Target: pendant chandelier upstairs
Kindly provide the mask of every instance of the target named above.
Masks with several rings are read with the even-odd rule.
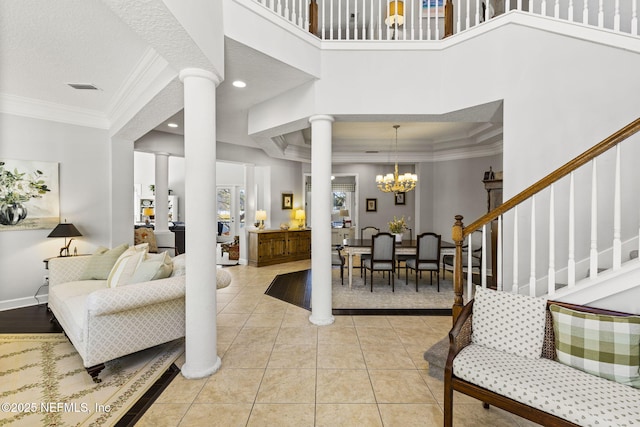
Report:
[[[385,175],[376,175],[376,182],[378,189],[384,192],[403,193],[408,192],[415,189],[418,179],[417,174],[405,173],[403,175],[399,175],[398,170],[398,161],[397,163],[398,153],[397,147],[398,141],[398,129],[401,125],[394,125],[395,133],[395,149],[396,157],[394,173],[389,173]]]

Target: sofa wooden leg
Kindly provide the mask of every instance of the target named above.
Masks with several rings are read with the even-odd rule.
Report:
[[[490,408],[490,404],[489,404],[485,402],[483,402],[483,407],[484,409],[488,409]]]
[[[96,365],[86,368],[87,371],[92,378],[92,379],[94,383],[100,383],[102,380],[98,377],[99,373],[105,368],[104,362],[100,364]]]

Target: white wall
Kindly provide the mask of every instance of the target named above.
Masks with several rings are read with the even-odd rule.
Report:
[[[73,241],[71,247],[77,247],[79,253],[92,253],[98,245],[111,246],[111,226],[110,142],[107,131],[5,114],[0,114],[0,158],[59,162],[60,197],[60,218],[73,223],[83,235]],[[36,302],[32,297],[41,284],[46,273],[43,262],[45,258],[57,256],[64,241],[57,239],[47,239],[50,230],[35,230],[31,231],[5,231],[0,233],[0,310],[25,305],[30,305]]]

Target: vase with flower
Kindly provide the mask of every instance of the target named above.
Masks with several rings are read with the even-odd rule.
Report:
[[[16,225],[27,217],[27,209],[23,204],[33,198],[40,198],[44,194],[50,190],[43,179],[43,172],[38,170],[29,175],[25,172],[19,172],[16,168],[12,171],[5,167],[5,162],[0,161],[0,224],[5,225]]]
[[[402,242],[402,238],[403,234],[407,227],[406,222],[404,216],[399,219],[395,216],[394,216],[393,220],[388,223],[390,233],[394,234],[396,243]]]

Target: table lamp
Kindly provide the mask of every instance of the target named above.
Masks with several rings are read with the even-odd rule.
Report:
[[[151,217],[155,216],[154,215],[154,209],[151,207],[146,207],[144,208],[143,209],[143,216],[145,216],[145,224],[150,224]]]
[[[345,217],[348,217],[349,215],[349,210],[347,209],[340,209],[339,215],[343,218],[343,227],[345,227],[346,226]]]
[[[304,210],[302,209],[300,209],[296,211],[295,215],[295,219],[299,221],[298,229],[299,228],[300,229],[304,228],[305,224],[306,214]]]
[[[258,227],[260,230],[264,229],[264,222],[267,218],[267,214],[265,210],[257,210],[255,215],[255,219],[256,221],[260,221],[260,223]]]
[[[47,237],[65,237],[65,246],[60,249],[59,257],[70,256],[69,247],[74,236],[75,237],[83,236],[72,223],[61,223],[57,225]],[[67,238],[72,238],[68,241],[67,243]]]

